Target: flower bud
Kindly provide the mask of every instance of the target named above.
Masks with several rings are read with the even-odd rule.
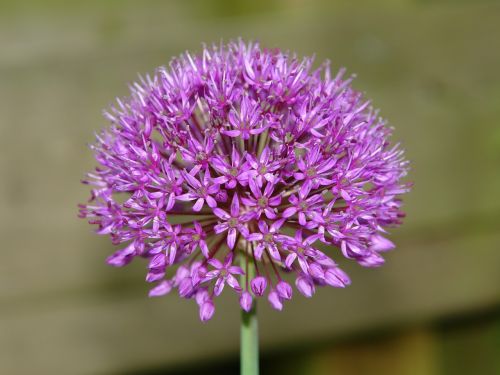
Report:
[[[201,321],[205,322],[211,319],[215,311],[215,307],[212,301],[210,300],[206,300],[200,307],[199,313]]]
[[[293,290],[292,292],[292,287],[286,282],[282,280],[276,285],[276,290],[279,296],[283,299],[290,300],[292,296]]]
[[[282,302],[279,296],[276,291],[275,292],[274,290],[270,292],[268,296],[268,300],[273,308],[280,311],[282,310],[283,306]]]
[[[314,284],[313,283],[310,277],[306,276],[299,276],[295,281],[297,288],[305,297],[310,298],[314,294],[315,290]]]
[[[249,312],[251,309],[253,300],[251,294],[247,291],[243,291],[240,297],[240,305],[244,311]]]
[[[149,291],[149,297],[157,297],[162,296],[167,294],[171,291],[172,287],[171,282],[165,280],[161,282],[156,286]]]
[[[256,296],[262,296],[264,293],[267,286],[267,279],[262,276],[256,276],[251,282],[251,288],[253,292]]]

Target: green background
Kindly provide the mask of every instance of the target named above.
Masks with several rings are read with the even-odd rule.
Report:
[[[354,283],[344,290],[321,289],[311,301],[298,295],[281,313],[259,304],[263,374],[385,374],[389,375],[500,374],[500,4],[492,1],[302,1],[298,0],[248,1],[8,1],[0,2],[0,374],[234,374],[238,368],[239,312],[236,298],[227,292],[217,301],[217,314],[209,324],[199,323],[196,305],[172,295],[160,299],[148,300],[144,261],[137,261],[125,269],[107,267],[103,259],[113,251],[108,238],[95,236],[87,223],[76,218],[77,204],[88,199],[88,188],[78,182],[96,164],[86,144],[93,141],[93,133],[105,125],[101,112],[117,96],[127,95],[127,84],[184,51],[200,51],[202,44],[242,37],[261,41],[263,46],[294,50],[301,56],[315,54],[318,62],[330,58],[334,70],[344,66],[357,76],[353,86],[367,94],[395,129],[394,139],[403,143],[412,166],[410,178],[416,186],[405,198],[406,225],[391,232],[398,249],[388,254],[385,267],[373,271],[342,261]]]

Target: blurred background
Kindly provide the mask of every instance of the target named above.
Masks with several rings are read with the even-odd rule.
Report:
[[[259,1],[202,0],[196,1],[68,1],[0,0],[0,374],[238,374],[239,316],[237,300],[227,292],[218,300],[216,316],[207,324],[199,323],[197,306],[174,295],[152,300],[147,298],[148,285],[144,282],[145,264],[137,261],[124,269],[113,269],[103,262],[113,250],[108,238],[96,236],[86,221],[77,219],[77,203],[87,201],[89,190],[78,181],[96,164],[87,146],[96,131],[105,125],[100,111],[117,97],[127,95],[127,84],[186,50],[200,51],[202,44],[240,37],[259,40],[263,46],[294,50],[301,56],[315,54],[318,62],[330,58],[334,70],[344,66],[357,75],[354,86],[366,93],[396,129],[394,139],[402,142],[412,163],[410,178],[416,186],[405,198],[406,224],[392,233],[398,249],[388,254],[386,266],[377,270],[364,269],[353,263],[343,262],[354,283],[345,290],[321,289],[311,301],[298,296],[279,314],[262,302],[259,306],[263,374],[355,374],[418,375],[463,374],[500,375],[500,4],[492,1],[432,1],[428,0],[338,1],[275,0]]]

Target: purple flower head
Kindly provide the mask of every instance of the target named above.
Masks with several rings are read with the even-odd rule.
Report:
[[[239,41],[205,49],[198,55],[185,54],[132,86],[130,97],[120,100],[104,115],[111,125],[97,136],[97,143],[91,147],[99,165],[84,182],[92,186],[90,202],[80,206],[80,215],[97,226],[97,233],[109,235],[119,249],[106,260],[110,265],[122,267],[137,257],[147,258],[147,282],[155,284],[148,294],[156,298],[176,289],[179,296],[197,301],[201,321],[209,320],[214,314],[216,297],[222,293],[226,284],[238,294],[241,308],[248,312],[257,298],[264,297],[279,311],[293,295],[292,283],[284,280],[284,273],[294,277],[296,290],[310,298],[319,286],[342,288],[350,284],[350,280],[333,259],[344,257],[367,267],[381,266],[383,253],[395,247],[387,237],[387,229],[402,224],[401,195],[409,191],[409,185],[401,182],[409,167],[399,146],[390,146],[391,131],[364,97],[350,86],[352,78],[344,78],[344,70],[332,77],[328,64],[312,71],[312,58],[299,59],[292,53],[260,48],[258,44]]]

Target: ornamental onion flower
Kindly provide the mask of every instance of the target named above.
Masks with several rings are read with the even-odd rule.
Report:
[[[400,180],[406,175],[408,167],[401,148],[389,144],[391,130],[363,96],[351,87],[352,78],[344,78],[344,69],[332,76],[327,62],[315,70],[311,58],[299,59],[292,53],[260,48],[258,44],[239,41],[225,45],[206,47],[198,56],[186,53],[131,86],[129,98],[121,99],[104,115],[111,125],[97,136],[97,143],[91,147],[100,166],[83,181],[93,186],[90,203],[80,206],[80,215],[98,226],[97,233],[109,235],[120,248],[106,260],[110,265],[122,267],[138,256],[148,260],[146,281],[154,284],[149,295],[156,298],[176,289],[181,297],[195,300],[199,307],[201,321],[209,320],[215,312],[215,300],[226,284],[238,295],[242,309],[249,311],[255,298],[264,297],[279,311],[294,293],[284,273],[294,276],[297,291],[310,298],[318,286],[346,287],[351,281],[334,260],[343,256],[369,268],[383,264],[382,253],[395,247],[387,237],[387,229],[400,224],[403,217],[399,196],[410,188]]]

